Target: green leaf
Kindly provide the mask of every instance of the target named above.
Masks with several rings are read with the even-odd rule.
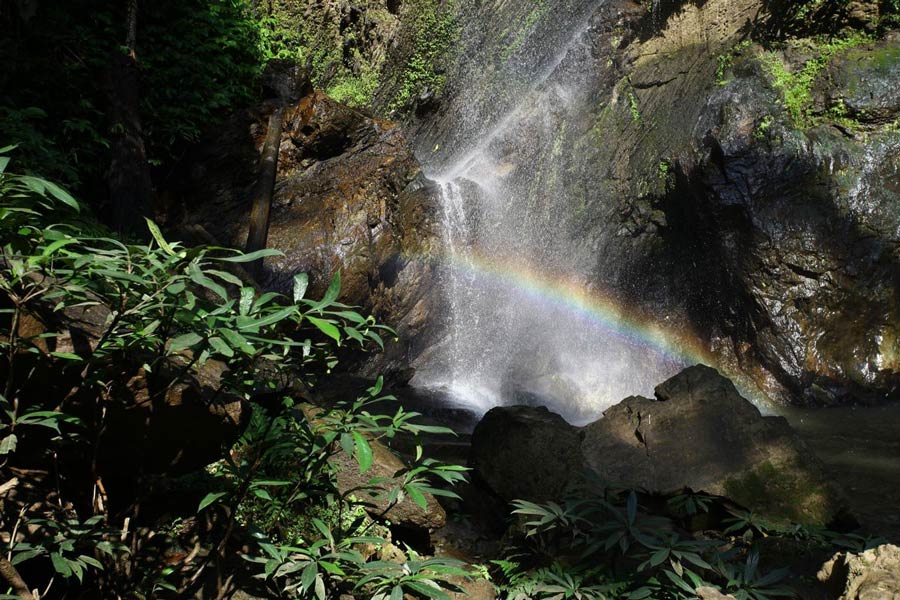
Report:
[[[422,595],[435,600],[451,600],[449,595],[436,587],[421,582],[413,581],[404,582],[408,587]]]
[[[300,273],[293,276],[293,299],[294,303],[299,302],[304,297],[308,287],[308,273]]]
[[[77,354],[62,352],[50,352],[50,355],[54,357],[63,359],[67,360],[78,361],[83,361],[82,357],[78,356]]]
[[[304,591],[307,591],[315,581],[318,573],[316,563],[310,562],[303,570],[301,574],[301,586]]]
[[[188,267],[187,272],[190,279],[195,283],[213,292],[224,300],[228,300],[228,294],[224,287],[214,281],[205,274],[196,263],[191,263]]]
[[[192,332],[183,334],[173,339],[170,344],[170,352],[177,352],[193,346],[203,341],[203,337],[195,333]]]
[[[10,434],[1,440],[0,441],[0,455],[6,455],[11,453],[15,451],[17,444],[17,436],[14,434]]]
[[[347,455],[347,456],[352,458],[354,450],[354,444],[353,437],[348,433],[342,433],[340,437],[340,445],[343,450]]]
[[[159,228],[151,219],[145,217],[145,220],[153,238],[163,251],[170,256],[176,256],[176,253],[173,247],[166,241]]]
[[[251,262],[258,259],[273,256],[280,256],[284,254],[276,249],[264,249],[246,254],[241,253],[235,256],[227,257],[217,257],[213,260],[234,263],[244,263]]]
[[[0,174],[2,174],[6,169],[10,161],[10,157],[0,157]]]
[[[197,512],[200,512],[221,498],[227,495],[227,492],[217,492],[215,493],[208,493],[201,501],[198,506]]]
[[[230,358],[234,356],[234,352],[232,348],[221,338],[217,337],[213,337],[208,340],[210,345],[215,351],[224,356]]]
[[[248,314],[252,306],[255,294],[255,290],[251,287],[242,287],[240,294],[239,309],[239,314],[244,316]]]
[[[79,240],[72,238],[63,238],[55,241],[46,247],[42,252],[42,256],[46,257],[51,255],[61,248],[67,245],[78,242]]]
[[[52,182],[46,181],[44,183],[47,190],[53,197],[74,209],[76,212],[80,212],[80,204],[67,192],[63,188]]]
[[[324,581],[323,577],[320,574],[316,576],[315,585],[315,593],[318,600],[326,600],[326,593]]]
[[[254,489],[253,492],[255,496],[261,499],[272,502],[274,500],[268,491],[260,488],[261,489]]]
[[[293,306],[285,307],[259,319],[250,319],[238,320],[238,328],[242,330],[254,329],[276,323],[285,319],[295,313],[297,309]]]
[[[410,484],[405,486],[404,485],[404,489],[412,500],[421,508],[426,511],[427,505],[427,500],[420,490],[415,486]]]
[[[341,340],[340,330],[334,325],[327,321],[306,315],[306,318],[321,331],[326,335],[334,339],[339,343]]]
[[[73,572],[68,563],[62,555],[58,553],[51,553],[51,562],[56,572],[67,578],[73,574]]]
[[[337,565],[328,561],[320,560],[318,564],[327,572],[336,575],[345,575],[345,572]]]
[[[236,276],[230,273],[224,271],[209,269],[205,272],[211,275],[215,276],[226,282],[239,287],[243,286],[243,281]]]
[[[92,566],[98,569],[103,570],[104,568],[103,564],[98,561],[92,557],[85,555],[80,555],[78,559],[88,565]]]
[[[378,379],[375,380],[375,384],[367,390],[370,396],[376,396],[381,393],[381,391],[384,386],[384,377],[379,374]]]
[[[320,310],[332,304],[337,298],[340,292],[341,286],[341,280],[340,271],[335,273],[335,274],[325,294],[321,300],[313,306],[313,310]]]
[[[246,354],[251,355],[255,353],[255,349],[246,338],[239,333],[230,329],[222,329],[218,331],[228,342],[232,347],[237,349]]]
[[[392,590],[390,597],[390,600],[403,600],[404,595],[402,587],[400,585],[396,585]]]
[[[356,457],[361,473],[367,472],[372,465],[373,459],[373,455],[371,447],[368,442],[360,433],[353,431],[352,434],[356,447]]]

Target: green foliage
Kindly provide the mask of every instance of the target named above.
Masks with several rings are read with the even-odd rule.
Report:
[[[871,41],[871,36],[859,33],[855,33],[845,37],[819,42],[815,45],[816,56],[804,63],[803,67],[795,71],[790,70],[776,51],[769,51],[762,53],[759,58],[771,81],[772,85],[781,95],[783,105],[789,117],[796,127],[805,128],[817,124],[818,118],[813,113],[812,86],[827,66],[829,59],[837,53],[841,52]]]
[[[629,90],[628,95],[629,109],[632,119],[632,123],[638,123],[641,119],[641,115],[637,98],[636,94],[633,90]]]
[[[780,596],[793,596],[795,592],[781,584],[787,574],[783,571],[760,573],[758,553],[751,547],[725,539],[695,539],[668,516],[657,515],[641,504],[635,491],[595,486],[576,490],[562,502],[535,503],[515,500],[513,514],[521,516],[520,526],[525,538],[513,548],[509,559],[493,563],[499,588],[511,598],[555,598],[570,597],[641,600],[646,598],[695,599],[697,587],[709,586],[748,600],[766,600]],[[708,511],[716,499],[705,495],[686,492],[669,498],[667,505],[672,513],[686,517]],[[741,514],[730,531],[739,532],[758,525]]]
[[[387,544],[387,531],[372,521],[364,511],[376,498],[385,502],[387,510],[408,498],[425,509],[425,493],[456,497],[453,493],[432,485],[433,479],[451,485],[462,480],[464,468],[438,463],[422,456],[421,446],[417,446],[416,461],[396,475],[392,486],[375,476],[364,486],[342,494],[334,484],[338,468],[332,459],[341,452],[356,463],[361,473],[370,472],[373,456],[371,445],[375,440],[390,440],[399,435],[416,436],[422,433],[449,433],[447,429],[414,424],[417,414],[398,408],[394,415],[371,413],[366,408],[395,400],[381,394],[381,378],[364,397],[351,402],[338,402],[332,408],[305,415],[287,398],[281,413],[274,418],[257,414],[238,446],[223,463],[223,468],[214,470],[220,491],[209,493],[199,505],[199,511],[219,504],[227,506],[227,514],[239,514],[239,521],[253,533],[256,547],[243,557],[263,570],[260,576],[273,598],[296,593],[322,596],[364,590],[367,597],[391,597],[391,593],[431,593],[437,598],[447,597],[441,590],[451,576],[469,577],[459,561],[444,559],[421,559],[410,551],[410,558],[403,564],[367,560],[359,551],[363,544],[379,548]]]
[[[379,72],[372,66],[366,65],[362,73],[357,76],[348,73],[344,74],[326,88],[326,93],[334,99],[352,106],[366,106],[371,100],[380,83]]]
[[[266,59],[277,58],[288,59],[310,66],[312,82],[334,99],[352,106],[367,106],[379,85],[382,66],[385,58],[384,54],[369,55],[363,47],[368,30],[373,24],[391,17],[382,3],[367,1],[353,7],[364,12],[365,16],[360,23],[342,24],[340,15],[328,10],[310,10],[306,4],[284,0],[269,2],[269,14],[260,18],[260,48]]]
[[[452,6],[439,7],[437,0],[427,0],[416,9],[414,24],[415,37],[414,50],[404,69],[396,95],[390,105],[391,111],[406,108],[412,100],[427,89],[435,94],[439,94],[446,83],[446,77],[439,69],[439,65],[457,37],[459,29]]]
[[[144,11],[139,22],[138,55],[142,70],[142,115],[150,159],[161,162],[167,160],[181,143],[195,141],[203,129],[234,108],[248,105],[255,94],[257,77],[266,61],[260,50],[260,24],[254,19],[248,0],[190,0],[173,3],[141,3]]]
[[[111,524],[104,500],[79,509],[57,489],[52,511],[40,503],[0,517],[0,530],[10,536],[15,563],[45,560],[60,578],[102,580],[118,594],[185,595],[206,568],[226,569],[223,559],[238,527],[254,540],[243,556],[274,597],[324,597],[337,590],[394,598],[398,592],[445,599],[448,578],[469,576],[458,561],[410,556],[403,566],[373,560],[361,552],[364,545],[384,546],[387,532],[364,511],[374,499],[384,498],[389,508],[407,499],[425,508],[425,494],[455,496],[444,488],[462,480],[465,469],[426,458],[417,442],[415,458],[389,482],[375,476],[363,487],[341,494],[336,487],[332,458],[344,452],[364,474],[373,469],[373,444],[402,436],[415,442],[421,434],[448,433],[444,428],[416,424],[418,414],[398,408],[389,414],[378,412],[394,398],[383,394],[381,378],[362,398],[317,409],[296,403],[286,383],[314,386],[318,374],[335,366],[338,346],[382,347],[382,334],[394,332],[338,302],[340,279],[339,273],[320,300],[306,299],[307,277],[295,276],[292,298],[258,291],[241,280],[233,266],[278,253],[270,250],[248,254],[217,247],[188,248],[165,239],[154,223],[147,222],[153,241],[147,245],[128,244],[109,237],[87,219],[80,204],[61,187],[40,178],[8,173],[7,148],[0,150],[0,276],[2,380],[0,427],[0,471],[23,460],[47,463],[62,455],[91,455],[107,423],[108,409],[127,400],[126,382],[137,372],[148,379],[151,399],[192,378],[209,360],[224,363],[219,390],[253,400],[260,391],[282,397],[280,405],[254,405],[250,424],[236,445],[212,471],[199,511],[222,511],[223,527],[216,531],[204,557],[178,571],[158,564],[142,576],[126,569],[128,548],[142,548],[148,529]],[[33,336],[18,325],[28,316],[102,315],[91,343],[68,352],[53,351],[65,331],[52,329]],[[66,384],[49,388],[33,374],[51,372]],[[24,440],[30,440],[27,457],[21,450]],[[88,399],[91,404],[68,401],[70,397]],[[97,472],[90,472],[87,482],[99,481]],[[94,483],[93,496],[105,493]]]
[[[717,85],[727,85],[729,81],[726,76],[733,66],[735,58],[752,45],[750,40],[745,40],[735,45],[730,51],[716,56],[717,62],[717,68],[715,78]]]

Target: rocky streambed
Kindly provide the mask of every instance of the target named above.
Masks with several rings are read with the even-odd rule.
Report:
[[[791,426],[785,416],[765,416],[714,369],[697,364],[657,386],[654,398],[629,397],[606,410],[602,418],[582,427],[573,426],[544,406],[501,406],[488,411],[457,443],[429,445],[438,455],[470,464],[472,483],[461,490],[461,501],[444,501],[448,514],[429,535],[438,552],[476,562],[494,559],[521,525],[505,519],[508,503],[521,499],[540,503],[560,501],[601,481],[639,490],[641,511],[671,510],[671,499],[696,493],[713,497],[716,508],[705,518],[686,526],[714,539],[732,514],[749,514],[772,527],[771,538],[759,540],[768,567],[789,567],[798,598],[887,599],[899,589],[898,548],[886,544],[900,542],[893,508],[900,479],[896,469],[897,412],[894,408],[790,412]],[[834,554],[826,549],[811,550],[801,538],[785,538],[773,532],[790,523],[881,537],[882,545],[864,554]],[[424,408],[432,421],[465,425],[465,415],[448,407],[433,411],[435,397],[424,398],[400,387],[401,400],[413,408]]]

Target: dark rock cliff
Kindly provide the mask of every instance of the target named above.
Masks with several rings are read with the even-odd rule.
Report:
[[[531,83],[515,81],[516,61],[530,60],[549,69],[542,86],[578,81],[577,89],[564,89],[557,96],[580,105],[577,119],[551,105],[536,105],[518,115],[517,133],[491,139],[507,170],[538,170],[531,179],[572,205],[547,207],[528,189],[521,189],[523,203],[596,252],[595,279],[628,301],[671,320],[687,322],[727,370],[743,376],[777,401],[806,404],[870,403],[900,398],[900,96],[900,37],[889,29],[897,21],[888,2],[794,3],[759,0],[638,3],[614,0],[599,5],[560,0],[538,14],[514,2],[462,3],[458,14],[463,31],[441,100],[430,99],[407,117],[407,130],[426,165],[447,158],[460,138],[489,134],[490,124]],[[559,40],[586,26],[589,43],[554,57]],[[503,32],[494,36],[465,34],[475,30]]]

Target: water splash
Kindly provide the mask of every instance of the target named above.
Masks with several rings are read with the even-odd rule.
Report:
[[[459,115],[459,127],[469,132],[459,147],[446,151],[438,164],[427,164],[427,175],[439,184],[443,202],[442,231],[448,254],[445,283],[448,311],[443,339],[418,363],[414,385],[442,389],[477,413],[507,403],[546,404],[575,424],[593,420],[608,406],[631,394],[651,394],[654,386],[689,364],[712,361],[689,330],[665,311],[643,312],[629,308],[622,295],[611,292],[623,266],[604,249],[612,240],[585,240],[579,228],[584,199],[576,197],[565,180],[574,156],[562,146],[563,132],[591,112],[591,56],[590,18],[576,19],[560,48],[551,51],[552,59],[517,65],[516,82],[529,81],[512,107],[482,124],[471,120],[485,117],[483,112]]]

